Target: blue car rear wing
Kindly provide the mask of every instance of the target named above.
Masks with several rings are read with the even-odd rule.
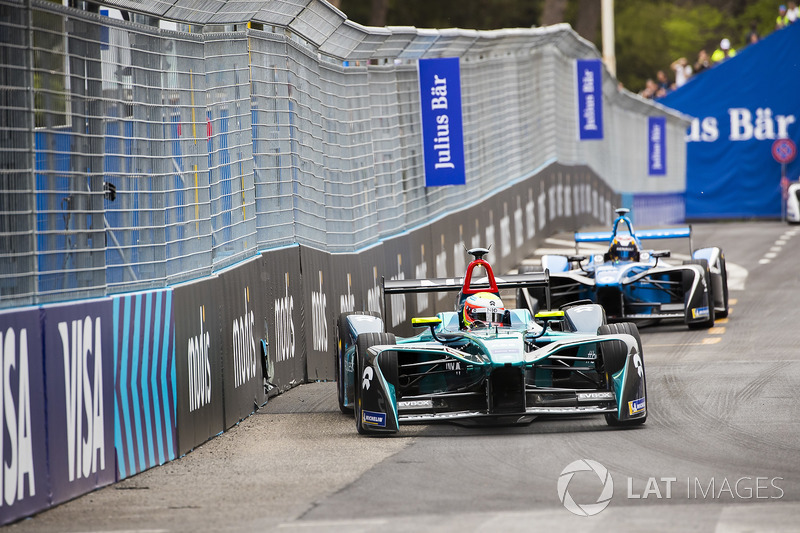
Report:
[[[666,229],[661,229],[643,230],[636,233],[636,236],[641,239],[660,239],[683,238],[691,238],[691,226],[687,227]]]
[[[628,220],[621,217],[623,222],[628,225],[629,232],[637,241],[663,239],[689,238],[690,253],[692,249],[691,232],[692,234],[691,226],[675,228],[642,230],[634,233],[632,226]],[[578,253],[578,244],[582,242],[588,243],[595,242],[602,242],[610,245],[616,233],[618,219],[613,226],[616,231],[596,232],[577,232],[574,234],[576,246],[576,253]]]
[[[642,240],[649,239],[691,238],[691,227],[682,227],[684,228],[660,229],[644,230],[634,233],[635,237]],[[575,233],[575,242],[601,242],[610,243],[614,235],[613,232],[585,232]]]

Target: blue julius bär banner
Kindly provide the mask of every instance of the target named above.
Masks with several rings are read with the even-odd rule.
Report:
[[[422,130],[425,167],[426,186],[464,185],[466,181],[464,157],[459,58],[438,58],[434,59],[420,59],[418,65],[420,89]]]
[[[654,117],[648,117],[648,174],[652,176],[662,176],[666,175],[666,142],[665,138],[666,128],[666,117]]]
[[[576,64],[577,80],[578,112],[579,140],[594,140],[603,139],[603,107],[602,84],[602,64],[600,59],[577,59]]]
[[[800,100],[797,93],[800,86],[800,69],[798,65],[798,44],[800,40],[800,23],[790,25],[739,51],[736,56],[691,77],[686,84],[662,98],[658,102],[694,118],[686,135],[686,215],[687,219],[780,218],[782,213],[781,166],[772,157],[771,146],[778,139],[787,138],[800,145]],[[800,178],[800,157],[786,166],[786,175],[791,181]]]

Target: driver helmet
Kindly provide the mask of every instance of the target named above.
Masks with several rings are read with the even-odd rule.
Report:
[[[470,327],[474,322],[478,321],[487,325],[502,325],[505,308],[503,303],[498,295],[488,292],[480,292],[475,294],[468,296],[464,303],[463,312],[463,321],[465,326]]]
[[[618,235],[613,239],[609,252],[610,259],[613,261],[626,261],[637,260],[638,256],[638,249],[635,241],[633,237],[629,235]]]

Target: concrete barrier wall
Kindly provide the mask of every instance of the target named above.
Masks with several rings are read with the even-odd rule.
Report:
[[[620,198],[587,167],[567,167],[555,164],[488,197],[455,208],[446,216],[358,252],[335,254],[299,245],[269,250],[207,278],[169,288],[100,299],[0,312],[0,338],[2,438],[0,446],[4,468],[0,469],[0,524],[11,522],[179,457],[248,416],[272,396],[307,380],[334,380],[334,330],[339,313],[367,309],[383,313],[390,330],[402,335],[410,333],[409,318],[451,309],[454,301],[445,295],[403,296],[384,307],[381,290],[382,278],[415,278],[460,275],[468,263],[464,248],[493,245],[488,258],[499,273],[513,268],[551,233],[609,221]]]

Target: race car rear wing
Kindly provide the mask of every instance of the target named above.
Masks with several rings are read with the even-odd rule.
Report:
[[[390,280],[383,279],[384,294],[426,293],[435,292],[456,292],[462,289],[464,278],[429,278],[427,279]],[[507,275],[495,277],[498,289],[514,289],[534,287],[549,287],[549,272],[532,272],[531,273]],[[471,284],[471,288],[490,288],[487,276],[478,279],[474,279]]]
[[[685,227],[661,229],[654,229],[637,231],[634,235],[637,239],[642,240],[670,239],[679,238],[689,238],[690,254],[692,249],[691,232],[692,234],[691,226]],[[578,250],[578,243],[585,242],[602,242],[609,245],[614,235],[610,230],[605,232],[577,232],[574,234],[576,246],[576,253]]]
[[[382,279],[384,299],[388,296],[396,294],[410,294],[440,292],[457,292],[461,290],[465,279],[461,278],[434,278],[424,279],[390,280]],[[550,305],[550,294],[549,271],[499,276],[495,276],[497,288],[501,290],[505,289],[544,288],[546,296],[548,310]],[[490,289],[489,277],[472,279],[470,287],[474,289],[481,288]],[[387,305],[384,300],[384,311]]]

